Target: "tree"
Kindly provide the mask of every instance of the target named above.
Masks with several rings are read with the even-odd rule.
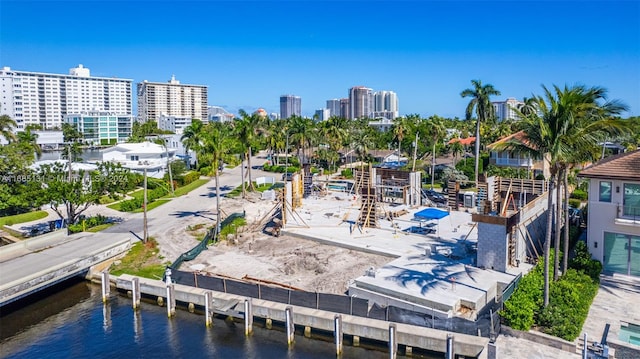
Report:
[[[13,129],[17,127],[17,123],[8,115],[0,115],[0,135],[8,142],[14,141],[16,139],[14,134]]]
[[[197,119],[193,119],[190,125],[183,130],[183,134],[180,139],[185,147],[185,153],[189,153],[191,150],[197,153],[199,151],[203,144],[202,134],[203,130],[203,123]],[[195,161],[198,161],[197,157]],[[189,162],[188,162],[190,167],[190,160]]]
[[[79,142],[83,137],[81,133],[76,129],[76,127],[69,123],[64,122],[62,125],[63,137],[63,141],[67,143],[74,142]]]
[[[453,167],[455,168],[458,156],[464,153],[464,148],[460,141],[453,141],[449,146],[451,152],[454,158]]]
[[[227,155],[232,147],[231,145],[232,137],[227,131],[228,127],[225,127],[220,124],[210,123],[203,128],[203,133],[201,134],[202,142],[198,156],[204,158],[212,164],[210,168],[215,177],[216,187],[216,206],[217,212],[216,219],[217,233],[220,233],[221,217],[220,199],[219,172],[220,166],[224,159],[224,156]]]
[[[553,222],[553,191],[558,186],[559,174],[562,170],[565,162],[576,152],[581,153],[598,142],[604,133],[618,133],[624,129],[624,124],[608,117],[612,114],[622,111],[625,107],[616,102],[611,105],[602,105],[598,103],[605,98],[606,91],[598,87],[588,88],[579,86],[561,88],[555,85],[553,91],[543,86],[544,96],[536,96],[535,101],[539,111],[526,115],[516,109],[516,113],[521,120],[523,129],[526,135],[526,141],[520,142],[504,143],[496,149],[510,149],[526,153],[535,158],[543,158],[549,163],[550,175],[547,202],[548,206],[546,236],[544,246],[544,298],[543,302],[545,307],[549,304],[549,267]],[[558,242],[555,249],[559,248]]]
[[[35,159],[43,152],[37,142],[38,135],[31,131],[31,127],[27,126],[24,131],[18,132],[16,136],[17,140],[19,144],[24,150],[25,154],[29,154],[29,156]]]
[[[429,118],[430,124],[429,130],[433,148],[432,151],[431,178],[431,189],[435,188],[434,187],[435,173],[436,149],[436,145],[446,136],[446,129],[443,122],[443,119],[437,116],[432,116]]]
[[[234,121],[234,129],[240,145],[243,150],[243,157],[247,157],[247,166],[249,187],[252,191],[255,189],[252,181],[251,168],[252,146],[256,145],[256,141],[257,137],[265,132],[265,125],[264,127],[265,118],[255,113],[250,115],[243,110],[240,110],[241,118],[236,118]],[[245,197],[245,184],[243,180],[242,188],[243,198]],[[244,168],[242,168],[242,173],[244,173]],[[244,166],[244,161],[242,165]]]
[[[480,124],[494,117],[494,109],[491,103],[490,96],[499,96],[500,92],[494,88],[490,83],[483,86],[481,80],[471,80],[473,88],[464,90],[460,93],[463,98],[468,97],[472,98],[467,106],[465,114],[467,122],[472,119],[473,110],[475,109],[476,115],[476,128],[475,151],[475,185],[478,186],[478,168],[480,153]]]
[[[134,175],[127,169],[122,168],[119,164],[108,162],[100,163],[96,171],[74,170],[69,170],[69,163],[57,163],[50,165],[42,165],[38,171],[38,177],[42,179],[42,196],[61,219],[67,218],[67,226],[75,224],[79,216],[93,204],[98,204],[101,197],[105,195],[123,194],[134,188],[135,184]]]

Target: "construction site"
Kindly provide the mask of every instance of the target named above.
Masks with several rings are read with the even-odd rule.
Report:
[[[365,301],[370,316],[445,329],[489,336],[497,318],[492,314],[510,294],[522,274],[528,271],[541,253],[546,221],[546,185],[544,181],[507,179],[491,177],[472,195],[460,190],[461,183],[448,183],[448,205],[437,207],[422,194],[420,173],[369,167],[355,170],[353,180],[321,179],[306,172],[293,174],[281,189],[267,191],[252,199],[249,206],[239,200],[225,198],[224,208],[241,208],[246,214],[247,225],[232,236],[229,241],[213,246],[188,265],[191,271],[295,292],[328,293]]]

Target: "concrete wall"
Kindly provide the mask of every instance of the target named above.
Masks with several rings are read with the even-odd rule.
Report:
[[[537,248],[538,254],[542,256],[542,252],[545,238],[547,221],[547,202],[548,204],[547,191],[545,193],[526,205],[520,212],[520,222],[526,229],[530,236],[533,243],[524,237],[527,235],[522,227],[516,233],[521,237],[518,245],[522,247],[521,257],[517,258],[522,262],[525,262],[525,256],[535,256],[535,252],[532,248],[534,244]]]
[[[478,235],[477,258],[477,267],[491,269],[505,272],[507,268],[507,235],[505,226],[503,225],[478,222]]]
[[[285,307],[291,307],[293,312],[293,320],[295,325],[306,326],[323,330],[333,332],[333,319],[336,313],[256,299],[252,300],[252,309],[255,317],[267,318],[281,322],[285,320]],[[447,332],[435,329],[399,323],[394,323],[396,327],[397,339],[398,344],[440,352],[445,352]],[[342,314],[343,334],[356,336],[385,342],[389,340],[388,336],[390,323],[385,321]],[[484,350],[488,343],[488,338],[479,337],[462,334],[455,334],[455,354],[467,357],[478,357]],[[204,306],[204,293],[209,290],[181,285],[175,285],[175,300]],[[162,297],[166,297],[166,284],[161,281],[143,278],[139,278],[141,292],[145,294]],[[218,303],[244,303],[245,297],[211,291],[213,295],[214,307],[219,307]],[[130,290],[133,276],[127,275],[122,275],[115,281],[118,289]],[[237,311],[236,318],[242,318],[244,314]]]
[[[350,296],[354,296],[374,302],[382,306],[387,306],[391,305],[396,307],[430,315],[432,315],[436,318],[447,319],[453,317],[453,310],[442,310],[432,307],[423,306],[407,301],[398,298],[389,296],[352,285],[348,288],[348,293]]]
[[[503,334],[519,338],[524,339],[540,344],[559,349],[568,352],[572,353],[576,353],[576,344],[547,334],[533,331],[522,331],[516,330],[505,325],[502,325],[500,330],[502,335]]]

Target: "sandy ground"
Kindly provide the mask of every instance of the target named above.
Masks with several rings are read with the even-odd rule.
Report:
[[[250,277],[279,283],[308,291],[342,294],[346,291],[350,280],[364,274],[369,267],[379,267],[391,261],[390,257],[365,253],[321,244],[287,235],[275,237],[263,232],[261,226],[256,226],[274,206],[275,202],[258,199],[259,194],[249,194],[246,200],[223,198],[221,206],[227,214],[246,211],[247,225],[238,230],[238,234],[211,246],[194,260],[183,264],[180,270],[192,270],[237,278]],[[206,229],[212,225],[215,211],[199,217],[187,217],[180,225],[165,233],[155,236],[160,244],[161,254],[171,261],[182,253],[197,244],[196,237],[202,235]],[[197,230],[190,230],[198,227],[202,227]]]

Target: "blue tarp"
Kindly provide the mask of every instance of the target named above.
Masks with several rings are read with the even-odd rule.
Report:
[[[415,219],[424,220],[434,220],[432,219],[438,220],[443,218],[449,215],[449,212],[440,210],[435,208],[427,208],[425,209],[415,213],[414,216]]]

